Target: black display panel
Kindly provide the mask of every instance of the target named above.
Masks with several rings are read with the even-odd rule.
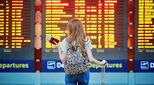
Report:
[[[135,7],[136,11],[135,9],[135,22],[138,22],[136,23],[135,24],[135,59],[138,60],[154,60],[154,13],[153,15],[154,9],[154,1],[152,0],[136,0]]]
[[[128,2],[124,0],[45,0],[43,1],[43,5],[42,16],[43,14],[42,23],[43,29],[42,44],[43,42],[42,49],[42,59],[45,60],[59,60],[57,49],[53,46],[44,38],[48,35],[49,35],[60,40],[61,41],[67,36],[66,27],[67,24],[70,19],[75,18],[81,20],[84,25],[85,30],[86,34],[90,37],[92,44],[93,49],[92,50],[93,54],[95,58],[101,60],[101,59],[114,60],[119,60],[128,59],[127,56],[127,4]]]
[[[0,60],[33,60],[34,58],[34,10],[35,12],[34,5],[34,0],[0,0]]]

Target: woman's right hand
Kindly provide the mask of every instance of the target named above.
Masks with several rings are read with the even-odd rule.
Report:
[[[108,62],[106,60],[102,60],[100,63],[102,65],[104,65]]]
[[[59,49],[60,49],[60,47],[59,43],[55,42],[56,43],[52,45],[54,46]]]

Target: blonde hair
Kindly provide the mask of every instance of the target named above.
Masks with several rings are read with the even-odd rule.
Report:
[[[68,47],[72,47],[74,51],[75,49],[76,51],[76,47],[79,46],[80,46],[83,56],[87,56],[87,52],[85,50],[85,42],[86,34],[84,32],[83,25],[81,21],[77,19],[72,19],[72,21],[71,19],[67,25],[68,37],[66,39],[68,43]]]

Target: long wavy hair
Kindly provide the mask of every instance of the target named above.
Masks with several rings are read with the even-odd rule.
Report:
[[[67,27],[68,37],[66,39],[68,43],[68,46],[73,48],[73,50],[76,50],[78,45],[79,46],[80,46],[83,56],[87,56],[87,53],[85,49],[85,41],[86,35],[84,31],[82,22],[80,20],[76,19],[72,19],[72,21],[71,19],[67,25]]]

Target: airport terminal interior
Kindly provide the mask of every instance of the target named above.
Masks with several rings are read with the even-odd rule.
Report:
[[[105,60],[108,62],[104,65],[99,65],[88,62],[90,72],[90,76],[89,85],[154,85],[154,19],[154,0],[0,0],[0,85],[65,85],[65,76],[64,65],[61,61],[59,57],[58,51],[56,47],[46,39],[47,36],[51,36],[59,41],[60,46],[62,44],[62,40],[68,36],[67,29],[67,23],[72,19],[79,19],[83,24],[84,32],[88,38],[90,38],[92,45],[92,51],[93,57],[100,61]]]

